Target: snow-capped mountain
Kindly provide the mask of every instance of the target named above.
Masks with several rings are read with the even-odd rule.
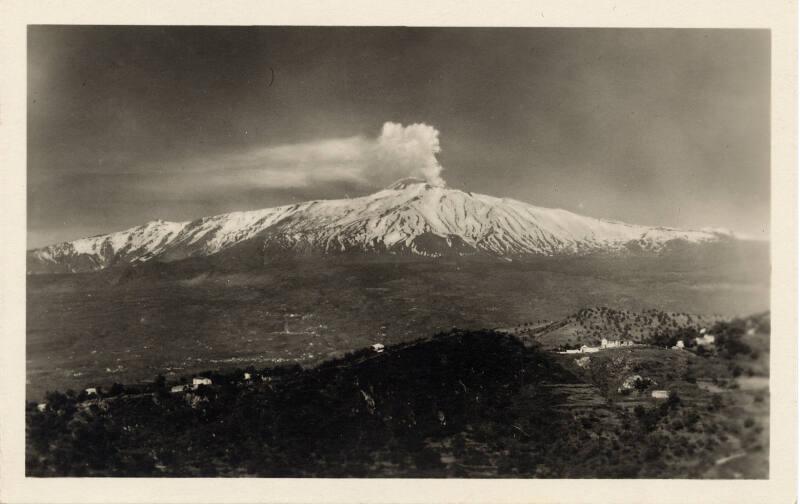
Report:
[[[685,230],[635,225],[583,216],[564,210],[538,207],[518,201],[430,185],[417,179],[404,179],[381,191],[359,198],[316,201],[259,210],[231,213],[184,222],[155,221],[123,231],[43,247],[28,252],[28,272],[82,272],[99,270],[114,266],[155,260],[165,262],[200,256],[211,256],[245,243],[255,243],[267,263],[275,252],[331,254],[352,253],[389,253],[439,257],[445,255],[487,255],[510,259],[528,256],[583,255],[595,253],[658,252],[670,243],[682,242],[700,244],[734,239],[732,233],[718,230]]]

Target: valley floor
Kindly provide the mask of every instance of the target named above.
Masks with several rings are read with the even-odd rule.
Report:
[[[769,279],[748,270],[720,271],[710,266],[671,264],[647,261],[551,260],[537,264],[441,262],[340,264],[301,262],[237,273],[181,272],[161,278],[128,278],[111,272],[81,275],[28,276],[27,292],[27,398],[39,401],[48,390],[64,390],[145,381],[160,373],[172,379],[207,369],[231,369],[248,366],[262,367],[292,362],[311,365],[375,343],[396,344],[456,327],[473,330],[504,327],[543,320],[558,321],[586,307],[607,306],[638,313],[656,306],[664,312],[736,316],[769,309]],[[555,340],[569,342],[568,328],[552,333]]]

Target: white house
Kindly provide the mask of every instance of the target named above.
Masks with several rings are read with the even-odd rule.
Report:
[[[38,404],[37,405],[37,410],[41,412],[45,411],[47,406],[47,403],[40,403]]]
[[[176,386],[172,386],[170,390],[171,393],[179,393],[184,391],[186,387],[185,385],[174,385]]]
[[[581,353],[581,349],[568,349],[562,353],[570,354]]]
[[[699,337],[695,338],[695,341],[698,346],[702,346],[713,345],[715,342],[715,336],[710,334],[705,334],[701,337]]]
[[[85,388],[85,393],[88,395],[97,395],[97,390],[95,387]]]
[[[675,346],[672,347],[672,349],[679,350],[681,350],[685,348],[685,346],[683,340],[678,340]]]
[[[380,343],[376,343],[371,346],[372,350],[376,352],[377,353],[381,353],[385,350],[385,346],[384,345]]]
[[[586,345],[582,345],[580,349],[581,353],[592,353],[597,352],[601,349],[597,347],[590,347]]]
[[[192,384],[193,388],[197,388],[201,385],[210,385],[212,384],[212,380],[208,378],[202,377],[194,377],[192,380]]]
[[[243,379],[246,380],[251,380],[252,378],[251,373],[247,372],[244,372]]]
[[[653,390],[651,393],[651,397],[657,399],[666,399],[670,396],[667,390]]]

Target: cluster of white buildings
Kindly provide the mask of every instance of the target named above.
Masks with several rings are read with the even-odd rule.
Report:
[[[193,377],[191,386],[183,384],[179,385],[172,386],[170,390],[173,393],[177,393],[186,391],[187,389],[192,390],[196,390],[202,385],[208,386],[213,384],[211,378],[201,377]]]
[[[606,349],[635,346],[632,341],[624,340],[608,340],[607,338],[603,338],[599,347],[584,345],[577,349],[568,349],[560,353],[567,354],[590,353],[594,353]]]
[[[633,346],[633,342],[626,340],[608,340],[604,337],[601,341],[601,349],[612,348],[624,347],[629,346]]]
[[[715,335],[707,333],[706,329],[704,328],[700,330],[700,336],[694,338],[695,344],[697,347],[704,346],[710,346],[715,344]],[[678,340],[672,349],[677,350],[681,350],[685,348],[685,344],[683,340]]]
[[[191,385],[185,384],[176,385],[171,387],[170,392],[177,393],[184,392],[188,390],[197,390],[201,385],[205,386],[209,386],[213,384],[212,379],[205,377],[193,377]],[[249,382],[253,381],[253,374],[249,372],[243,372],[242,381]],[[265,382],[270,381],[269,376],[260,376],[261,380]]]

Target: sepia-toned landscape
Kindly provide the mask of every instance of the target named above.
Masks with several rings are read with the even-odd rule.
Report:
[[[769,477],[770,360],[769,111],[768,37],[756,30],[657,30],[218,27],[36,27],[29,30],[30,95],[46,103],[32,108],[26,298],[26,475],[39,477],[596,478],[764,479]],[[413,62],[429,72],[398,77]],[[75,101],[63,106],[45,90]],[[249,66],[261,56],[272,58],[262,67]]]

